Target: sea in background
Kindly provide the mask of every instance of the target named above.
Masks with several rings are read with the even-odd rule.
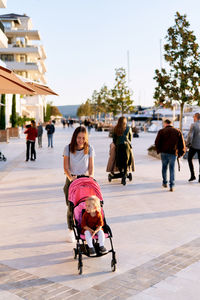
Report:
[[[71,117],[69,118],[77,118],[77,110],[80,105],[65,105],[63,106],[57,106],[60,112],[63,116],[63,117],[67,118]]]

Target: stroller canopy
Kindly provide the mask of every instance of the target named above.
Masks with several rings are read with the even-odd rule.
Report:
[[[89,177],[83,177],[75,180],[71,183],[69,189],[68,200],[70,201],[76,206],[80,203],[84,201],[85,201],[86,198],[90,196],[95,195],[101,200],[99,201],[103,201],[102,193],[101,192],[100,187],[96,181],[93,178]]]

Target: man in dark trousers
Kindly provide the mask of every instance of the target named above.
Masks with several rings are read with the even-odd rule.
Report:
[[[191,124],[190,131],[189,131],[186,144],[189,149],[188,156],[188,162],[190,170],[191,176],[189,180],[190,182],[196,179],[194,171],[194,168],[192,160],[194,156],[196,153],[197,151],[199,163],[199,178],[198,180],[200,184],[200,113],[195,113],[193,117],[194,118],[194,122],[195,123]]]
[[[163,187],[167,188],[167,169],[169,164],[170,179],[169,183],[170,191],[173,192],[173,188],[175,183],[175,175],[174,177],[175,169],[175,161],[177,156],[180,157],[185,153],[185,143],[183,137],[183,136],[180,130],[173,127],[172,122],[168,119],[166,119],[163,123],[164,128],[160,130],[159,131],[156,138],[155,143],[157,151],[157,153],[161,153],[162,169],[162,171]]]
[[[51,120],[50,120],[48,124],[46,125],[45,130],[47,130],[48,143],[48,147],[52,146],[50,147],[53,148],[53,135],[55,131],[55,128]]]

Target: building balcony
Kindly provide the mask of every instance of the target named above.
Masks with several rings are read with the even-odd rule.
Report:
[[[23,29],[19,29],[15,28],[17,29],[5,29],[5,32],[6,36],[11,38],[16,37],[26,37],[30,40],[40,40],[40,35],[38,30],[31,30]]]
[[[22,62],[10,61],[6,61],[6,64],[8,68],[14,71],[28,71],[26,72],[33,71],[38,71],[39,73],[43,73],[41,66],[37,63],[33,62]]]
[[[0,0],[0,8],[6,8],[7,0]]]
[[[46,53],[43,46],[41,45],[40,44],[40,48],[42,56],[41,57],[43,60],[47,58]]]
[[[0,47],[2,48],[6,48],[8,45],[8,40],[6,36],[2,30],[0,28]]]
[[[42,68],[42,72],[45,73],[46,73],[47,70],[46,67],[44,60],[40,60],[40,63]]]
[[[8,48],[0,48],[0,54],[30,54],[34,56],[35,56],[40,59],[44,59],[44,53],[41,49],[41,46],[34,46],[32,45],[24,47],[19,47],[15,45],[8,45]]]

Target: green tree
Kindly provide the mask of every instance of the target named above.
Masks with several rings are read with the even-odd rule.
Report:
[[[51,114],[51,104],[49,103],[47,103],[46,108],[44,121],[47,122],[50,120]]]
[[[17,121],[16,106],[16,96],[17,95],[13,94],[12,99],[12,113],[10,117],[10,120],[12,127],[16,127],[17,125]]]
[[[133,100],[131,100],[131,93],[127,85],[126,84],[126,72],[124,68],[119,68],[114,71],[116,71],[115,84],[114,88],[111,91],[111,98],[107,100],[108,108],[109,111],[113,113],[114,117],[115,116],[120,113],[123,115],[132,111],[133,109]]]
[[[169,28],[166,38],[167,42],[164,46],[165,53],[164,56],[166,61],[169,65],[168,71],[162,67],[161,71],[155,69],[156,76],[153,78],[156,80],[157,84],[154,95],[156,105],[166,105],[171,106],[175,103],[179,103],[180,107],[180,130],[182,130],[182,122],[184,107],[185,104],[192,104],[196,102],[200,106],[199,82],[200,84],[200,62],[199,47],[196,41],[196,37],[191,30],[189,30],[190,25],[186,18],[186,15],[181,15],[177,12],[175,16],[175,25]]]
[[[62,115],[59,110],[57,106],[51,106],[51,116],[62,116]]]
[[[78,117],[85,116],[92,116],[94,114],[93,105],[92,106],[91,101],[92,100],[88,99],[87,100],[85,103],[81,104],[77,110],[77,115]]]
[[[5,109],[6,99],[5,94],[2,94],[1,97],[1,104],[4,104],[0,106],[0,128],[1,130],[5,130],[6,125],[5,116]]]
[[[57,106],[53,106],[52,103],[53,102],[49,102],[48,104],[47,102],[46,108],[46,112],[44,108],[44,121],[47,122],[50,120],[51,116],[62,116],[62,115],[59,110]]]
[[[98,111],[97,103],[98,101],[98,94],[97,90],[94,90],[92,94],[91,100],[90,102],[93,108],[94,114],[97,119]]]
[[[104,84],[98,93],[96,90],[94,91],[92,96],[94,109],[96,113],[96,117],[98,114],[99,119],[101,118],[101,114],[107,112],[107,103],[109,92],[108,87],[105,85]]]

